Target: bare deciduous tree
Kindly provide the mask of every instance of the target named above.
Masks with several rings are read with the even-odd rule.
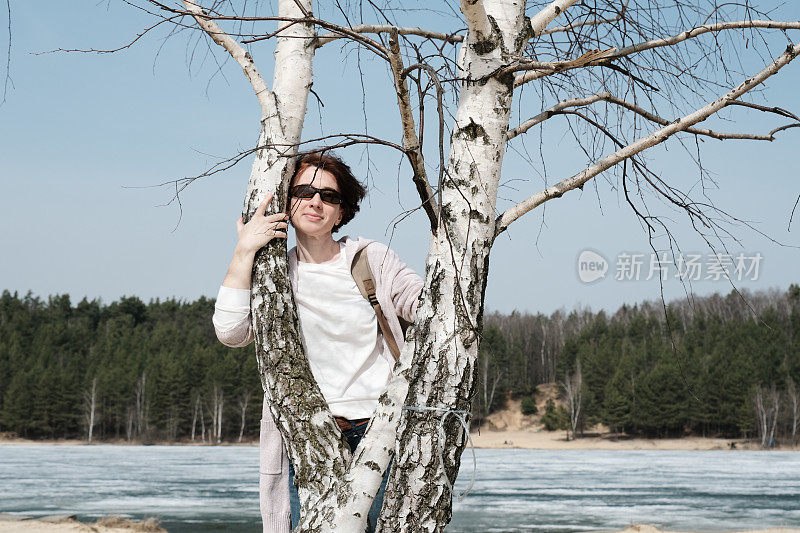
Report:
[[[251,395],[252,395],[252,391],[248,390],[244,390],[240,395],[238,402],[239,407],[241,416],[240,419],[240,429],[238,438],[237,442],[241,442],[242,440],[245,427],[247,409]]]
[[[205,442],[205,429],[203,412],[202,405],[201,394],[198,392],[195,397],[192,422],[191,436],[191,440],[194,441],[196,433],[196,424],[199,416],[201,424],[201,437],[203,442]]]
[[[83,391],[84,407],[84,422],[87,429],[87,442],[91,443],[93,436],[93,430],[96,423],[95,417],[96,413],[97,395],[97,379],[95,376],[92,380],[90,388]]]
[[[441,531],[451,518],[451,484],[457,474],[466,439],[457,415],[470,410],[483,316],[483,298],[492,244],[519,217],[586,184],[607,170],[617,174],[619,190],[650,236],[668,228],[664,219],[651,213],[645,199],[659,199],[683,214],[708,242],[728,230],[719,221],[732,219],[704,198],[698,200],[648,167],[640,154],[671,139],[697,139],[771,141],[781,132],[800,125],[798,117],[783,108],[759,104],[742,98],[798,57],[800,21],[773,21],[746,1],[686,0],[659,3],[646,0],[550,1],[462,0],[453,28],[423,28],[400,24],[403,6],[339,5],[329,18],[316,16],[311,0],[277,0],[277,13],[265,17],[229,2],[126,0],[159,18],[152,28],[172,23],[177,31],[197,28],[240,65],[261,107],[261,130],[257,146],[212,167],[204,176],[229,167],[252,153],[254,160],[243,212],[246,221],[268,193],[276,192],[271,211],[282,211],[295,154],[307,149],[301,141],[315,53],[322,47],[338,42],[385,61],[397,99],[401,144],[362,133],[332,135],[316,140],[321,150],[361,143],[379,144],[402,152],[412,168],[412,182],[431,228],[424,289],[403,353],[363,441],[351,456],[313,378],[300,343],[298,322],[288,277],[285,247],[274,241],[256,256],[251,303],[259,368],[271,412],[286,442],[302,504],[300,530],[363,531],[368,510],[393,451],[395,459],[379,525],[384,530]],[[500,214],[495,211],[506,148],[528,132],[541,130],[557,117],[564,119],[591,161],[583,170],[556,180]],[[766,112],[784,121],[770,132],[724,132],[701,126],[702,122],[723,110],[744,110]],[[247,46],[268,39],[275,39],[275,67],[271,86],[264,80]],[[738,72],[734,59],[744,47],[755,47],[769,59],[752,72]],[[425,102],[436,103],[438,141],[425,159]],[[514,98],[538,109],[530,117],[510,126]],[[549,345],[558,344],[563,330],[545,334]],[[771,33],[788,37],[779,50]],[[542,371],[553,373],[542,351]],[[274,25],[269,31],[254,28],[260,22]],[[178,192],[193,179],[175,182]]]
[[[134,401],[130,415],[129,426],[132,426],[132,431],[129,429],[129,441],[132,435],[140,438],[146,434],[148,427],[149,407],[146,395],[146,385],[147,381],[146,372],[143,372],[136,384],[134,390]]]
[[[786,392],[787,396],[787,402],[789,410],[791,437],[791,445],[796,447],[798,430],[800,427],[800,395],[796,383],[791,378],[787,378],[787,388]]]
[[[565,402],[568,410],[571,435],[574,440],[576,438],[578,425],[580,420],[582,403],[582,373],[580,359],[578,359],[574,373],[566,375],[564,381],[561,385],[563,389]]]
[[[754,402],[758,433],[763,448],[769,448],[773,446],[779,413],[780,401],[780,394],[774,385],[768,389],[760,385],[756,387],[754,395]]]
[[[211,390],[210,405],[210,409],[212,420],[212,429],[211,427],[212,438],[215,444],[220,444],[222,440],[222,427],[224,403],[224,390],[215,382],[212,386]]]

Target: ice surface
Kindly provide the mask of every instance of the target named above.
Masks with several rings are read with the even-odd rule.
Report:
[[[768,526],[800,526],[800,453],[786,452],[720,451],[579,451],[477,450],[478,466],[475,487],[464,502],[456,502],[449,532],[571,532],[623,528],[633,523],[648,523],[669,529],[714,530],[760,528]],[[258,531],[258,450],[254,447],[141,446],[45,446],[0,446],[0,511],[33,514],[71,513],[87,518],[113,513],[134,517],[158,516],[172,533],[209,531],[224,526],[227,532]],[[465,461],[455,490],[464,491],[471,475],[472,461]]]

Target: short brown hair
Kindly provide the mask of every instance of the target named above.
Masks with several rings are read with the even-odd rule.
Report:
[[[290,184],[290,190],[298,174],[308,167],[314,167],[331,173],[334,177],[343,200],[341,205],[342,213],[342,220],[331,229],[333,233],[353,219],[355,215],[360,209],[360,203],[366,195],[366,188],[353,174],[349,166],[339,157],[331,153],[315,153],[304,154],[298,157]]]

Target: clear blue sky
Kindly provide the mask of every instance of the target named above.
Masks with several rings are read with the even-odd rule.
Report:
[[[131,49],[115,54],[31,54],[57,48],[106,48],[120,45],[149,23],[147,17],[118,2],[12,2],[13,38],[11,73],[14,84],[0,113],[0,288],[38,294],[70,293],[74,302],[84,296],[110,301],[124,294],[150,298],[215,296],[235,243],[235,226],[249,175],[249,159],[229,171],[194,183],[181,195],[182,218],[176,205],[160,206],[172,197],[169,188],[139,188],[202,172],[214,159],[253,146],[258,134],[259,109],[241,70],[230,62],[214,77],[214,63],[201,46],[195,49],[195,69],[186,68],[192,48],[181,35],[162,44],[163,33],[145,38]],[[651,255],[647,235],[620,195],[601,177],[595,187],[566,195],[514,224],[493,247],[486,310],[544,312],[581,305],[608,309],[660,296],[657,279],[646,280]],[[715,176],[720,188],[706,192],[716,205],[789,246],[783,247],[741,226],[732,230],[743,244],[730,246],[731,253],[762,254],[758,280],[736,283],[741,288],[784,288],[799,281],[800,211],[788,232],[789,215],[800,190],[799,169],[800,129],[785,131],[775,143],[705,141],[703,163]],[[311,103],[306,124],[306,137],[339,131],[363,131],[362,91],[354,55],[345,62],[339,47],[329,47],[317,54],[315,88],[325,103],[324,110]],[[393,218],[416,203],[407,165],[398,170],[398,154],[372,147],[369,197],[361,213],[342,233],[389,241]],[[395,99],[385,67],[368,58],[364,63],[365,108],[370,132],[400,142]],[[416,213],[398,225],[390,244],[408,264],[422,273],[428,242],[424,214]],[[588,161],[574,146],[562,126],[555,125],[541,149],[564,154],[545,169],[550,184],[583,168]],[[685,184],[696,181],[698,171],[678,144],[670,143],[652,154],[651,163],[671,182]],[[515,180],[500,195],[517,200],[541,189],[543,169],[528,166],[510,152],[503,180]],[[797,89],[800,84],[799,59],[770,81],[765,100],[798,112]],[[589,248],[610,262],[606,278],[590,284],[581,282],[577,270],[578,255]],[[716,122],[726,129],[766,131],[785,122],[742,110],[728,115],[739,122]],[[640,281],[614,280],[619,253],[645,254]],[[674,229],[684,252],[710,252],[687,228],[686,219],[673,213]],[[366,173],[366,154],[361,148],[340,152],[363,177]],[[702,281],[693,284],[696,294],[731,291],[726,281]],[[253,51],[261,70],[271,79],[271,48],[267,44]],[[665,285],[668,299],[679,297],[684,291],[674,280]],[[783,9],[794,20],[800,19],[800,5]],[[744,60],[751,73],[758,71],[756,56]],[[776,56],[786,45],[778,40],[770,48]],[[512,203],[501,199],[497,207],[506,209]],[[0,28],[7,23],[3,9]],[[539,151],[538,139],[530,151]]]

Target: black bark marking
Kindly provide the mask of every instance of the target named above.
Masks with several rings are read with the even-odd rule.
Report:
[[[468,141],[476,141],[480,136],[485,144],[489,144],[490,141],[485,129],[480,124],[476,123],[472,117],[470,117],[470,123],[456,130],[455,136],[464,138]]]

